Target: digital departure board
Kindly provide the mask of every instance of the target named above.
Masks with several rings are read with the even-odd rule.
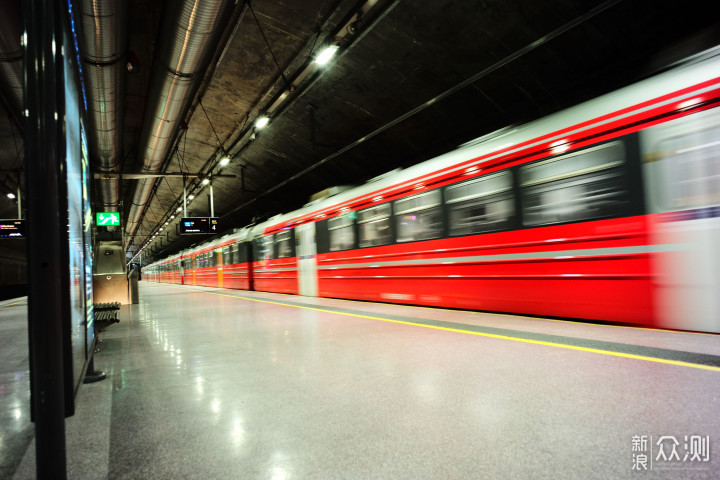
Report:
[[[25,238],[25,230],[24,226],[25,220],[16,219],[12,220],[0,220],[0,238]]]
[[[218,217],[186,217],[180,219],[179,233],[182,235],[207,234],[214,234],[218,233]]]
[[[207,217],[187,217],[185,218],[181,218],[180,223],[180,234],[184,235],[193,234],[208,234],[208,226],[209,222]]]

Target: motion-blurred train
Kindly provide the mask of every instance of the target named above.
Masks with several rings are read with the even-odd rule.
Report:
[[[511,127],[468,143],[451,152],[321,200],[144,267],[144,279],[158,282],[534,315],[586,319],[720,333],[720,108],[720,47],[698,55],[657,76],[520,127]]]

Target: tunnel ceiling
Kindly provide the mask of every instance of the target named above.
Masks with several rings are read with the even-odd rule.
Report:
[[[139,221],[127,230],[129,250],[135,252],[161,228],[165,228],[144,251],[145,261],[171,254],[201,240],[175,233],[183,191],[183,177],[169,176],[149,180],[151,189],[145,205],[137,204],[138,181],[130,175],[148,170],[146,148],[157,143],[147,130],[166,128],[168,149],[153,151],[161,172],[227,175],[213,178],[214,208],[222,233],[302,206],[315,194],[333,186],[358,184],[390,170],[415,164],[496,129],[538,118],[656,73],[673,62],[720,43],[717,15],[700,13],[707,2],[659,2],[655,0],[593,1],[549,0],[422,1],[382,0],[366,2],[331,0],[219,2],[205,56],[191,75],[183,73],[181,64],[168,65],[168,48],[183,55],[198,46],[191,30],[206,20],[194,2],[130,0],[127,14],[119,16],[118,29],[126,29],[127,45],[122,55],[120,128],[117,201],[126,220],[137,214]],[[15,204],[5,199],[5,190],[16,188],[15,172],[22,157],[22,135],[10,101],[1,104],[7,114],[0,119],[3,217],[14,217]],[[178,85],[167,89],[168,98],[158,101],[157,76],[169,73],[179,82],[192,82],[189,95],[176,119],[164,120]],[[200,187],[200,178],[186,177],[187,192],[197,197],[188,206],[188,216],[209,216],[208,187]],[[311,62],[327,44],[338,44],[337,54],[323,67]],[[184,25],[169,25],[182,4],[190,9]],[[93,184],[95,209],[103,210],[102,181]],[[261,130],[253,129],[256,118],[267,113],[271,122]],[[224,169],[217,164],[224,153],[232,158]],[[97,6],[107,2],[85,0],[84,5]],[[93,157],[96,171],[107,170]],[[99,36],[117,35],[99,30]]]

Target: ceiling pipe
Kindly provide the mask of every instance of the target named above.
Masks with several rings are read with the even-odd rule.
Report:
[[[129,2],[112,0],[82,0],[81,10],[83,66],[87,89],[90,155],[95,170],[101,173],[119,173],[122,150],[122,112],[125,84],[125,59],[128,41],[127,24]],[[119,203],[119,179],[107,177],[100,180],[100,192],[103,211],[117,211]]]
[[[142,157],[141,173],[158,173],[170,151],[181,123],[187,113],[194,95],[203,79],[203,73],[207,67],[210,59],[217,47],[235,2],[228,0],[185,0],[180,4],[168,1],[163,25],[159,34],[158,54],[155,59],[138,152]],[[129,239],[134,235],[139,225],[144,210],[150,198],[155,179],[142,179],[137,182],[125,229]]]
[[[21,43],[22,27],[23,23],[18,7],[20,2],[0,2],[0,78],[2,91],[16,122],[22,130],[23,92],[23,51]]]

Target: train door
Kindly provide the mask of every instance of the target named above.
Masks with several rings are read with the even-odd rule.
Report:
[[[253,241],[246,241],[241,244],[240,248],[244,249],[247,266],[247,283],[249,292],[255,290],[254,283],[254,279],[253,258],[254,260]]]
[[[657,316],[661,327],[720,332],[720,223],[720,109],[716,108],[694,114],[652,127],[642,132],[643,168],[646,184],[646,199],[651,215],[651,235],[654,248],[659,252],[654,255],[653,270],[656,276],[656,296]]]
[[[315,223],[309,223],[296,227],[295,232],[298,262],[298,268],[299,294],[305,296],[317,296],[317,275],[316,256],[315,227]]]
[[[218,248],[217,250],[213,251],[215,262],[217,266],[217,286],[220,288],[224,288],[224,263],[223,258],[222,249]]]
[[[197,255],[193,255],[192,258],[192,262],[191,266],[192,272],[192,286],[197,285],[196,270],[197,272],[198,264]]]

